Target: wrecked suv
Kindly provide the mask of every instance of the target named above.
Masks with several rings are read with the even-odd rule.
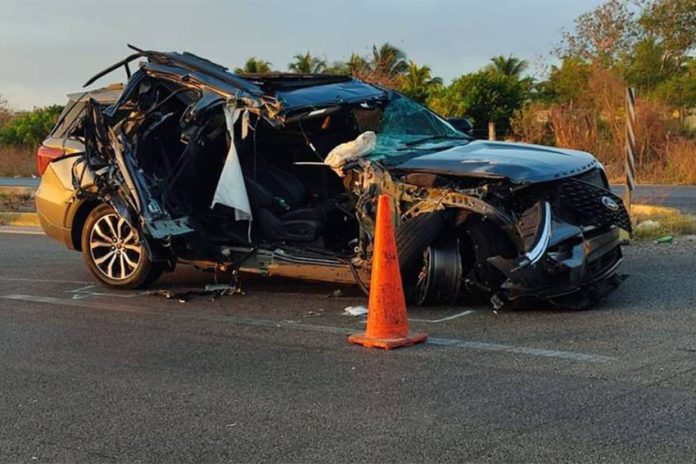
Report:
[[[379,194],[389,194],[393,202],[400,263],[407,297],[417,304],[447,304],[484,295],[496,308],[509,302],[545,301],[562,306],[584,307],[600,299],[620,283],[616,271],[622,259],[619,230],[631,231],[631,223],[621,200],[609,191],[604,170],[594,157],[584,152],[529,145],[473,140],[424,107],[397,93],[350,77],[296,74],[234,75],[221,66],[192,54],[135,50],[133,54],[90,79],[86,86],[120,67],[128,74],[127,84],[72,95],[55,131],[38,152],[45,170],[35,201],[45,233],[82,252],[86,265],[98,280],[114,288],[144,287],[180,263],[222,273],[251,273],[366,286],[369,281],[376,199]],[[131,65],[139,60],[139,68],[132,73]]]

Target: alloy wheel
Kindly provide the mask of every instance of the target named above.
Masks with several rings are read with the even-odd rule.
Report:
[[[143,257],[143,250],[137,232],[122,218],[112,212],[103,216],[96,221],[90,233],[89,244],[91,257],[98,270],[109,279],[118,280],[125,280],[132,276],[138,268]]]

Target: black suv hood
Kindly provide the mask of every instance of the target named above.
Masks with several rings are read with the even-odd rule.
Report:
[[[401,171],[430,173],[444,175],[501,178],[507,178],[516,183],[542,182],[579,174],[599,166],[598,162],[592,155],[580,151],[517,143],[493,142],[477,140],[462,145],[452,146],[434,152],[424,150],[424,154],[413,157],[392,167]]]

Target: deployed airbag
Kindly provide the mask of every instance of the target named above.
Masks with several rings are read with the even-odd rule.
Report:
[[[376,147],[376,134],[370,130],[361,134],[354,140],[339,145],[332,149],[325,159],[324,162],[330,166],[339,176],[343,177],[343,166],[348,162],[356,160],[373,152]]]
[[[252,221],[252,217],[250,205],[242,171],[236,148],[234,136],[234,125],[243,111],[228,104],[224,109],[226,123],[228,132],[230,136],[230,147],[217,185],[212,203],[211,208],[217,204],[221,204],[235,209],[235,219],[239,221],[244,220]]]

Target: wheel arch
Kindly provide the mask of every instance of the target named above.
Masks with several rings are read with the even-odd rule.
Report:
[[[82,251],[82,247],[81,243],[82,233],[86,220],[91,211],[104,202],[97,200],[86,200],[81,202],[75,211],[70,226],[70,239],[73,250]]]
[[[488,258],[499,255],[508,258],[513,258],[518,255],[519,251],[516,241],[511,237],[509,232],[504,225],[481,214],[471,212],[462,221],[458,223],[454,231],[460,241],[460,253],[465,273],[468,273],[467,279],[472,282],[476,282],[483,288],[494,290],[505,280],[505,276],[488,262]]]
[[[515,240],[509,235],[509,228],[495,216],[485,215],[480,212],[462,208],[447,208],[436,212],[424,213],[403,224],[396,232],[397,245],[407,245],[405,250],[399,249],[405,293],[409,301],[418,304],[451,304],[456,301],[462,291],[494,291],[504,280],[504,276],[487,261],[489,257],[500,255],[511,257],[517,254]],[[420,277],[416,278],[416,274],[420,266],[426,266],[420,270]]]

